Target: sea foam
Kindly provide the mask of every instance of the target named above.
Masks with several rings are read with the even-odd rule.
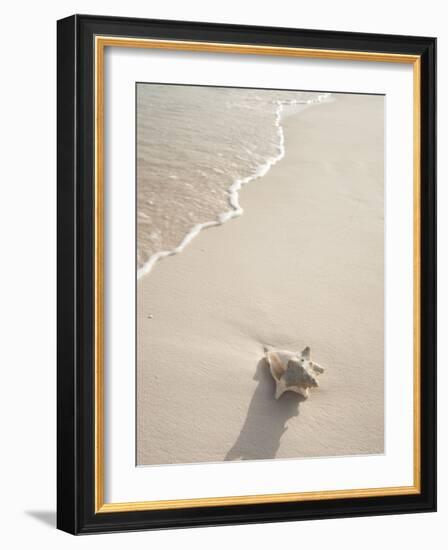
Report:
[[[137,278],[149,273],[159,260],[180,252],[204,229],[223,224],[244,213],[239,201],[239,192],[244,185],[265,175],[285,154],[284,132],[281,123],[283,117],[315,104],[332,100],[329,93],[233,89],[226,88],[138,84],[137,133],[137,225],[138,229],[137,246]],[[173,193],[173,204],[169,204],[170,184],[175,186]],[[200,185],[193,179],[199,175],[201,179]],[[193,222],[202,217],[208,221]],[[193,223],[188,227],[190,218]]]

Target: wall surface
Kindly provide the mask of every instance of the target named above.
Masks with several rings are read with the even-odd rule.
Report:
[[[120,548],[126,545],[136,548],[220,548],[250,546],[265,548],[282,545],[295,547],[369,549],[404,547],[410,550],[426,546],[436,549],[445,547],[448,517],[447,474],[443,467],[448,458],[448,449],[445,423],[448,419],[448,402],[441,391],[439,418],[439,513],[430,514],[248,526],[95,536],[75,538],[55,530],[55,260],[56,234],[55,230],[56,20],[74,13],[85,13],[338,30],[434,36],[439,37],[439,151],[447,151],[447,106],[443,98],[448,97],[448,33],[443,2],[431,0],[425,2],[380,0],[370,3],[346,0],[310,2],[235,0],[212,2],[205,0],[150,2],[103,0],[48,2],[17,1],[4,4],[2,12],[0,111],[1,159],[0,242],[1,251],[0,288],[0,362],[3,381],[0,385],[1,452],[0,457],[0,536],[5,548],[20,548],[35,544],[40,548]],[[443,338],[447,328],[447,295],[448,261],[445,240],[448,216],[443,215],[448,206],[446,154],[439,157],[439,278],[440,283],[439,300],[439,386],[441,390],[448,385],[447,356]]]

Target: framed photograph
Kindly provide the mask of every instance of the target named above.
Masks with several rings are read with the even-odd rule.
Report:
[[[434,511],[436,506],[436,401],[435,38],[74,15],[58,23],[58,527],[72,534]]]

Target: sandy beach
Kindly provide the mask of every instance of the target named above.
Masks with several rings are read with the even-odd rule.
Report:
[[[151,272],[139,279],[137,287],[137,463],[141,465],[372,454],[384,452],[383,303],[383,156],[384,150],[383,97],[340,94],[333,102],[309,106],[302,112],[283,119],[286,155],[263,177],[249,183],[239,194],[244,215],[220,226],[204,230],[180,253],[157,262]],[[288,391],[278,401],[274,398],[275,384],[262,357],[264,345],[296,351],[310,345],[312,358],[326,368],[318,388],[311,391],[308,401]]]

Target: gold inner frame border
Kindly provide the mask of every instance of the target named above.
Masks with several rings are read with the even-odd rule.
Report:
[[[367,52],[268,46],[206,42],[131,38],[108,36],[94,36],[95,84],[95,108],[94,112],[95,156],[94,193],[95,197],[94,246],[95,253],[94,300],[95,304],[94,317],[94,394],[95,404],[94,439],[95,465],[94,469],[95,485],[94,505],[95,513],[100,513],[176,509],[200,507],[325,500],[417,494],[421,493],[421,430],[420,419],[421,397],[420,381],[421,371],[420,328],[421,219],[420,212],[421,178],[421,132],[420,128],[421,112],[421,56],[376,52]],[[106,47],[141,48],[219,53],[227,53],[375,62],[404,63],[413,65],[413,265],[413,335],[414,339],[413,362],[413,442],[413,486],[404,486],[291,493],[266,494],[187,499],[110,503],[104,503],[104,53]]]

